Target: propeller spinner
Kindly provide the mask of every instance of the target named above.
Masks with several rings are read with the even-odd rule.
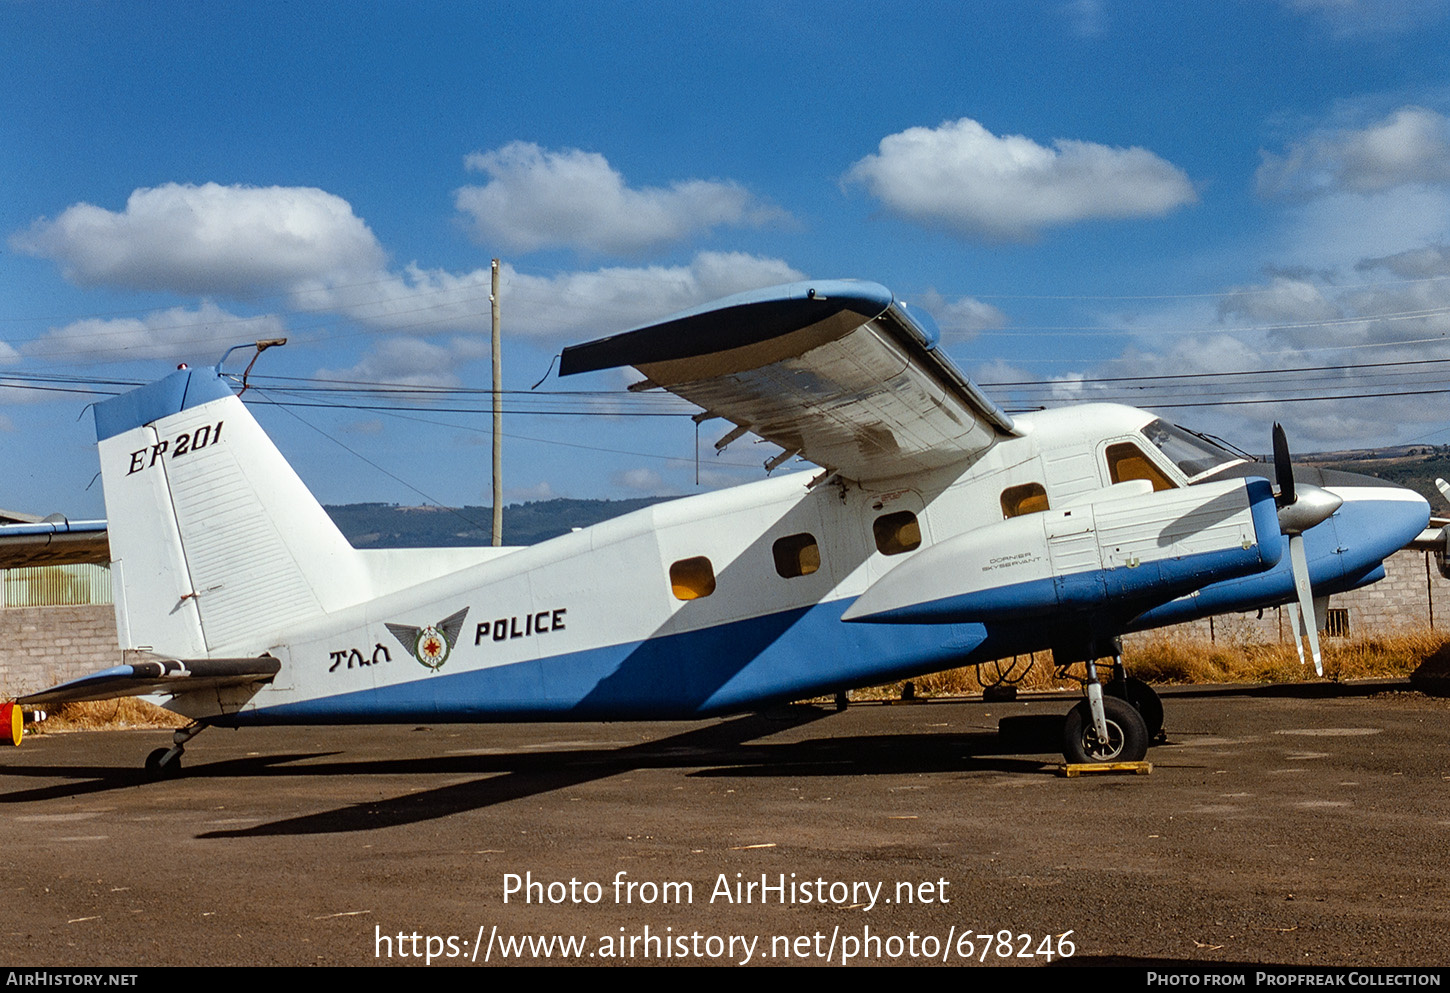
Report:
[[[1308,484],[1296,485],[1286,434],[1281,424],[1276,422],[1273,427],[1273,447],[1275,474],[1278,490],[1276,497],[1277,514],[1281,532],[1289,538],[1290,559],[1296,594],[1296,647],[1303,664],[1303,638],[1307,636],[1316,673],[1323,676],[1322,656],[1319,643],[1313,596],[1304,544],[1303,533],[1333,515],[1343,503],[1342,498],[1319,487]]]

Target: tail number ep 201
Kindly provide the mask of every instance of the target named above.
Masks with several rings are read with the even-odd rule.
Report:
[[[173,438],[158,440],[155,444],[131,453],[127,476],[151,467],[163,457],[176,459],[220,441],[224,422],[219,420],[215,425],[204,425],[193,430],[179,434]]]

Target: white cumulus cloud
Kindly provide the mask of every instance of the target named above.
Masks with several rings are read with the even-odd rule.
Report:
[[[1403,279],[1411,280],[1432,279],[1450,275],[1450,246],[1443,244],[1435,244],[1405,251],[1382,257],[1362,260],[1355,268],[1360,272],[1383,268]]]
[[[961,297],[955,300],[948,300],[934,289],[927,289],[917,300],[936,320],[942,332],[969,335],[985,329],[1006,327],[1009,323],[1007,316],[996,307],[971,297]]]
[[[1069,0],[1058,9],[1066,18],[1074,33],[1085,38],[1099,37],[1105,33],[1106,14],[1103,0]]]
[[[373,233],[344,199],[315,188],[167,184],[133,191],[120,213],[87,203],[74,204],[54,218],[43,218],[10,240],[16,251],[57,261],[68,278],[79,284],[196,294],[244,296],[290,286],[299,279],[379,269],[386,258]]]
[[[454,204],[469,217],[477,239],[516,252],[565,247],[616,255],[636,255],[721,226],[755,226],[784,218],[784,214],[733,182],[693,179],[676,182],[667,187],[631,188],[602,155],[571,148],[552,152],[532,143],[516,141],[495,150],[468,155],[466,168],[487,174],[488,183],[457,190]]]
[[[1369,35],[1398,33],[1412,30],[1445,17],[1445,6],[1442,0],[1280,0],[1288,9],[1295,13],[1316,19],[1338,37],[1347,38]]]
[[[1043,228],[1094,219],[1156,217],[1197,200],[1186,173],[1144,148],[1116,148],[1080,140],[1056,139],[1049,148],[1023,136],[995,136],[975,120],[965,118],[933,128],[915,127],[882,139],[877,153],[858,160],[845,175],[845,182],[862,184],[891,211],[911,221],[963,235],[1022,241],[1033,239]]]
[[[1259,194],[1271,197],[1308,197],[1337,193],[1373,194],[1407,185],[1450,185],[1450,118],[1427,108],[1408,105],[1363,128],[1347,128],[1322,131],[1290,146],[1282,155],[1265,152],[1255,178]]]
[[[1227,289],[1214,317],[1200,300],[1141,316],[1145,332],[1116,359],[1055,380],[1050,399],[1124,399],[1126,383],[1104,377],[1134,376],[1146,408],[1163,402],[1162,416],[1226,437],[1252,451],[1268,451],[1269,424],[1284,422],[1295,451],[1334,450],[1368,446],[1444,430],[1443,406],[1434,394],[1416,395],[1418,389],[1437,389],[1428,361],[1450,359],[1450,287],[1444,280],[1422,277],[1409,281],[1365,282],[1366,274],[1415,272],[1436,275],[1450,274],[1447,255],[1436,248],[1362,261],[1351,283],[1334,273],[1312,275],[1275,273],[1262,283]],[[1197,401],[1207,404],[1196,410],[1176,406]],[[1213,378],[1179,379],[1208,373]]]
[[[1220,318],[1255,324],[1309,323],[1335,320],[1341,316],[1341,308],[1327,298],[1324,287],[1307,278],[1289,275],[1275,275],[1268,286],[1236,288],[1228,291],[1219,308]]]
[[[606,335],[738,292],[804,279],[805,275],[779,259],[757,257],[743,253],[699,252],[688,265],[635,267],[613,267],[540,276],[505,270],[502,296],[509,309],[508,326],[531,336],[566,341]]]
[[[19,347],[23,357],[49,362],[102,363],[161,359],[199,364],[214,364],[232,344],[285,335],[285,323],[275,315],[243,317],[229,313],[208,300],[195,309],[176,307],[137,317],[83,319],[51,330]]]
[[[647,494],[656,494],[664,487],[664,480],[660,473],[653,469],[642,467],[637,467],[618,471],[611,474],[611,482],[617,487],[624,489]]]
[[[568,271],[547,275],[525,273],[504,262],[499,270],[502,322],[505,336],[564,342],[606,334],[737,292],[806,278],[782,260],[740,253],[700,252],[686,265],[617,267]],[[458,273],[409,265],[400,272],[384,274],[362,283],[337,286],[320,280],[296,287],[292,297],[301,310],[338,312],[372,329],[428,335],[448,332],[484,336],[484,355],[491,321],[489,268]]]
[[[352,367],[344,369],[319,369],[315,375],[320,379],[366,382],[381,382],[421,387],[456,387],[461,383],[456,373],[459,358],[454,349],[417,338],[407,336],[385,339],[372,348]]]
[[[512,504],[554,500],[561,495],[552,487],[548,481],[541,481],[533,485],[524,487],[507,487],[504,492],[506,504]],[[492,503],[492,496],[490,492],[480,494],[480,499]]]

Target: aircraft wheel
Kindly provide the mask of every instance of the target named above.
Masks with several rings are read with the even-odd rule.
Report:
[[[149,754],[145,762],[145,769],[152,779],[160,779],[173,778],[180,773],[182,756],[178,755],[169,762],[163,765],[162,760],[172,749],[162,747],[155,750]]]
[[[1090,706],[1086,699],[1075,706],[1066,717],[1063,730],[1063,753],[1067,762],[1075,764],[1140,761],[1146,756],[1149,738],[1143,719],[1131,704],[1115,696],[1104,695],[1103,703],[1108,732],[1108,741],[1102,741],[1094,728]]]
[[[1146,727],[1148,737],[1150,741],[1157,739],[1162,732],[1164,720],[1164,708],[1160,697],[1152,687],[1142,680],[1132,677],[1127,677],[1121,680],[1114,680],[1103,685],[1104,693],[1126,700],[1137,709]]]

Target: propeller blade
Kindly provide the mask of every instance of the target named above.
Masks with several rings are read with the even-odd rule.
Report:
[[[1283,507],[1292,504],[1295,499],[1295,488],[1292,464],[1285,431],[1280,423],[1275,422],[1272,435],[1275,475],[1279,490],[1277,505]]]
[[[1315,616],[1314,601],[1302,534],[1295,534],[1289,537],[1289,547],[1292,569],[1298,604],[1298,611],[1302,633],[1308,637],[1310,650],[1317,675],[1323,676],[1322,660]]]
[[[1450,527],[1441,527],[1439,534],[1439,547],[1433,549],[1437,568],[1442,576],[1450,578]],[[1434,482],[1438,490],[1446,501],[1450,504],[1450,484],[1445,479],[1437,477]]]
[[[1301,667],[1305,664],[1305,659],[1303,645],[1303,630],[1298,602],[1292,601],[1286,605],[1289,612],[1291,627],[1291,631]]]

